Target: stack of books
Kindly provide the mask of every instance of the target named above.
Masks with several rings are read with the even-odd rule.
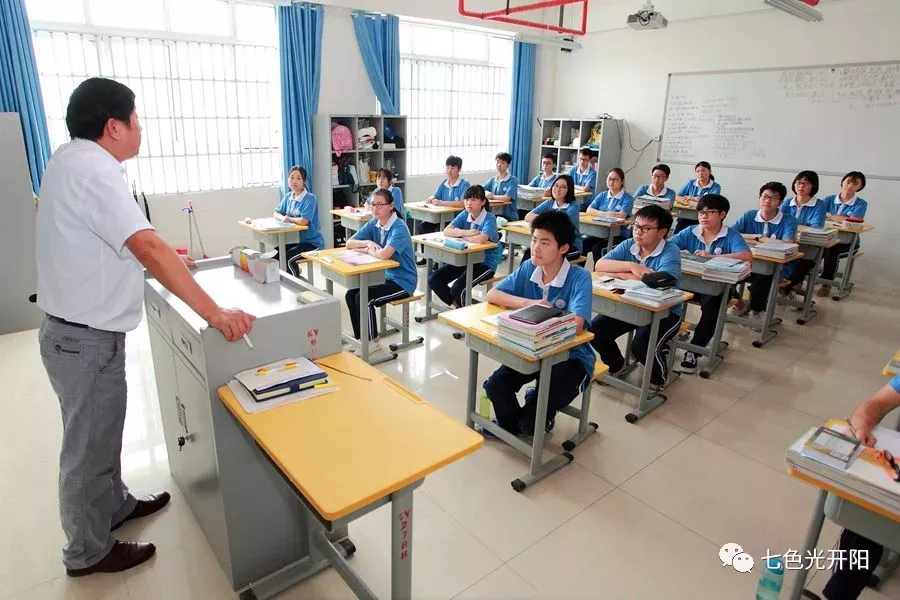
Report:
[[[706,261],[703,265],[702,277],[708,280],[735,284],[741,281],[750,275],[752,266],[751,263],[732,258],[720,257],[714,257]]]
[[[788,467],[796,471],[824,482],[837,489],[863,499],[892,513],[900,513],[900,485],[889,476],[884,467],[871,458],[869,452],[861,453],[846,421],[832,419],[823,427],[815,427],[810,429],[788,449],[785,456]],[[886,449],[896,456],[900,455],[900,433],[882,426],[876,426],[872,432],[878,440],[876,450]]]
[[[278,399],[290,395],[305,392],[313,392],[317,394],[331,386],[327,373],[306,358],[300,357],[278,361],[259,367],[245,370],[236,374],[235,378],[249,393],[256,402]]]
[[[543,195],[546,190],[543,188],[520,184],[518,186],[518,197],[527,200],[538,200],[543,198]]]
[[[652,205],[660,206],[662,208],[668,211],[672,209],[673,201],[663,197],[657,197],[646,195],[638,196],[634,201],[634,209],[635,211],[645,206]]]
[[[796,243],[780,241],[767,241],[752,248],[752,253],[756,256],[779,259],[785,259],[798,253],[800,247]]]
[[[592,221],[596,223],[609,224],[617,224],[624,223],[625,219],[618,217],[611,216],[605,215],[597,215],[593,217]]]
[[[500,345],[533,358],[540,358],[574,339],[577,334],[577,325],[575,313],[562,313],[558,310],[540,306],[533,306],[528,308],[499,315],[497,319],[497,337]],[[544,312],[556,315],[545,318],[539,314],[530,313]],[[546,309],[543,311],[535,311],[531,309]],[[528,321],[520,320],[523,315]]]
[[[806,244],[820,246],[827,245],[832,241],[838,239],[838,233],[835,229],[815,228],[810,227],[800,231],[798,237],[798,241],[802,244]]]
[[[682,272],[695,275],[702,276],[705,263],[711,260],[712,258],[690,254],[682,254],[681,259]]]
[[[622,296],[625,299],[643,305],[655,308],[672,305],[678,301],[683,297],[684,292],[675,288],[661,289],[651,288],[643,284],[627,290]]]

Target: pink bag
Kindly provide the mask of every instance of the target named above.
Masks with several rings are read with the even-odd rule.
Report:
[[[332,144],[333,150],[338,157],[341,157],[342,152],[353,149],[353,142],[352,135],[348,127],[339,124],[332,127]]]

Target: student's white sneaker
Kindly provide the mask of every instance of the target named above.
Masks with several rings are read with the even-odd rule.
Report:
[[[386,348],[377,342],[369,342],[369,362],[376,360],[384,358],[392,354],[389,349]]]

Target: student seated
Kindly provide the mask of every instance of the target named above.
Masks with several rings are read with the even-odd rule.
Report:
[[[635,213],[633,239],[625,240],[595,263],[594,271],[620,279],[641,280],[644,275],[653,272],[666,272],[681,281],[681,257],[679,249],[666,238],[672,225],[673,218],[669,212],[658,206],[644,206]],[[616,342],[619,337],[637,328],[632,344],[632,354],[642,363],[647,355],[651,325],[639,327],[604,315],[597,315],[590,324],[595,337],[590,343],[614,376],[619,376],[627,364]],[[651,383],[658,389],[667,384],[669,343],[678,332],[683,307],[679,305],[671,310],[670,314],[660,321],[651,375]]]
[[[539,214],[532,222],[531,259],[523,261],[517,270],[490,291],[487,296],[488,302],[507,308],[516,309],[538,304],[553,306],[577,315],[577,332],[581,333],[590,319],[592,288],[590,274],[578,265],[571,265],[565,258],[575,238],[575,231],[569,218],[557,210]],[[498,425],[515,435],[530,435],[534,432],[536,408],[536,387],[525,394],[525,405],[520,407],[516,394],[525,384],[538,380],[539,372],[525,374],[506,366],[500,366],[483,384],[486,394],[493,404]],[[594,367],[594,355],[586,342],[569,350],[569,359],[552,367],[549,385],[549,403],[545,428],[548,432],[553,426],[555,414],[574,400],[590,382]]]
[[[300,253],[325,248],[324,239],[321,232],[318,214],[318,206],[316,196],[305,189],[308,176],[304,167],[294,166],[289,170],[288,184],[291,191],[287,193],[275,209],[274,214],[275,219],[288,223],[299,225],[305,225],[309,228],[299,232],[299,242],[286,245],[286,262],[290,272],[294,277],[299,277],[299,267],[296,261],[303,259]],[[274,258],[278,258],[277,250]]]
[[[426,203],[438,206],[450,207],[462,209],[464,192],[470,186],[469,182],[460,175],[463,162],[461,157],[450,155],[445,162],[445,170],[446,178],[441,182],[433,195],[427,199]],[[423,233],[432,233],[438,230],[438,224],[422,222],[418,230]]]
[[[377,190],[382,189],[389,191],[392,195],[394,200],[394,208],[402,220],[406,220],[406,213],[403,204],[403,196],[402,192],[399,188],[392,186],[393,178],[393,174],[390,170],[383,168],[379,168],[376,172],[376,188],[365,201],[365,208],[369,208]]]
[[[496,175],[485,183],[484,188],[488,200],[494,202],[504,202],[508,200],[512,203],[503,206],[502,214],[509,222],[519,219],[517,207],[518,185],[517,178],[508,172],[512,157],[508,152],[500,152],[495,156]]]
[[[752,244],[775,240],[794,243],[797,232],[797,222],[795,218],[778,209],[787,193],[786,187],[779,182],[769,182],[760,187],[759,198],[760,209],[747,211],[736,222],[735,229],[742,234],[745,240]],[[748,306],[753,318],[760,319],[765,311],[770,287],[773,283],[772,276],[752,273],[749,280],[750,301]],[[795,283],[790,264],[786,264],[781,276]],[[747,310],[745,303],[741,299],[733,312],[738,315],[745,314]]]
[[[752,258],[752,253],[740,233],[723,224],[730,209],[730,203],[725,197],[718,194],[709,194],[701,197],[697,204],[699,225],[681,231],[670,240],[684,253],[708,257],[727,257],[749,262]],[[694,330],[691,344],[705,348],[714,336],[722,299],[721,295],[715,296],[694,294],[701,306],[701,316]],[[679,369],[682,373],[694,373],[697,369],[697,355],[687,350]]]
[[[602,215],[627,219],[631,217],[634,203],[634,198],[624,190],[625,179],[623,170],[619,168],[614,168],[609,171],[606,181],[608,189],[598,195],[588,207],[586,211],[588,215]],[[583,255],[591,251],[594,262],[599,259],[606,247],[608,241],[589,236],[584,238],[583,247]],[[621,226],[613,241],[617,245],[628,237],[628,226]]]
[[[721,185],[715,182],[715,178],[711,172],[711,165],[706,161],[700,161],[695,166],[695,170],[696,178],[689,181],[683,186],[676,197],[676,201],[686,204],[696,201],[704,195],[713,193],[717,194],[721,194]],[[685,228],[697,225],[698,221],[691,219],[679,218],[674,233],[678,233]]]
[[[852,531],[845,529],[841,534],[838,544],[838,549],[843,557],[850,556],[851,550],[868,553],[868,568],[850,567],[849,563],[837,561],[833,573],[823,589],[823,597],[827,600],[856,600],[867,586],[875,569],[881,561],[884,549],[881,545]],[[874,447],[877,441],[872,432],[875,426],[891,411],[900,407],[900,375],[897,375],[886,385],[856,408],[849,420],[857,438],[866,446]]]
[[[369,339],[374,341],[375,345],[370,347],[370,358],[385,352],[378,340],[378,330],[375,309],[391,301],[408,297],[415,292],[418,276],[415,263],[413,246],[409,229],[393,207],[393,195],[385,189],[377,189],[370,205],[373,218],[364,224],[347,242],[346,248],[364,250],[367,254],[382,260],[395,260],[400,266],[387,269],[385,273],[385,282],[368,286],[369,330]],[[347,291],[345,296],[355,339],[360,339],[360,290],[356,288]]]
[[[846,217],[864,218],[867,210],[867,202],[855,194],[865,188],[866,178],[862,172],[853,171],[846,174],[841,181],[841,193],[823,198],[827,207],[826,217],[828,221],[841,222]],[[836,274],[840,254],[850,252],[849,244],[839,243],[825,250],[821,278],[833,280]],[[816,296],[825,297],[830,296],[830,286],[822,284],[816,291]],[[859,249],[859,238],[855,246],[854,252]]]
[[[657,164],[651,170],[651,182],[640,186],[635,192],[634,197],[649,196],[656,198],[665,199],[671,202],[675,201],[676,195],[675,191],[665,186],[671,171],[669,166],[665,164]]]
[[[568,174],[572,177],[575,183],[576,192],[585,192],[588,194],[584,199],[580,208],[581,212],[585,212],[596,189],[597,171],[591,166],[592,154],[590,149],[586,147],[580,150],[578,157],[578,163],[571,167]]]
[[[488,200],[483,187],[477,184],[468,188],[464,195],[465,210],[459,213],[443,232],[446,237],[458,238],[473,243],[500,242],[495,215],[490,213]],[[431,290],[447,305],[453,308],[459,308],[465,303],[463,293],[471,293],[466,287],[465,266],[456,266],[445,264],[429,275],[428,279]],[[473,286],[493,277],[501,257],[501,251],[499,247],[486,251],[484,262],[473,265]]]
[[[529,186],[543,188],[548,190],[557,177],[555,172],[556,164],[556,154],[553,152],[548,152],[543,155],[541,162],[541,172],[532,179]]]
[[[816,196],[819,188],[819,180],[818,175],[815,171],[805,170],[797,174],[792,183],[793,197],[785,200],[779,209],[786,214],[793,216],[798,221],[798,227],[806,227],[823,228],[826,219],[827,203]],[[795,293],[799,288],[807,275],[816,266],[813,260],[802,258],[792,262],[792,280],[797,282],[783,292],[787,294]]]
[[[582,255],[582,241],[579,231],[579,220],[580,214],[579,205],[574,195],[575,187],[572,177],[566,174],[558,176],[549,190],[552,197],[537,206],[525,216],[524,220],[530,223],[534,222],[540,214],[555,211],[563,212],[567,214],[575,229],[576,237],[566,257],[569,260],[576,259]],[[530,259],[530,249],[526,249],[523,255],[522,261]]]

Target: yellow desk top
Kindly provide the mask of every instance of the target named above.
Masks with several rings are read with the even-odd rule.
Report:
[[[465,242],[469,245],[466,249],[458,250],[444,245],[442,241],[434,239],[437,236],[442,234],[421,234],[412,236],[413,242],[432,247],[437,248],[452,254],[464,254],[497,248],[498,244],[491,242],[477,243]],[[454,238],[465,241],[463,238]]]
[[[303,231],[308,229],[308,226],[304,225],[299,225],[293,224],[289,227],[285,227],[274,230],[260,229],[255,227],[250,223],[242,220],[237,222],[248,229],[257,233],[265,235],[275,235]]]
[[[497,339],[497,326],[486,322],[482,319],[487,316],[509,310],[499,306],[484,302],[453,310],[441,312],[437,317],[453,327],[475,336],[494,345],[500,346]],[[550,356],[590,341],[594,336],[589,331],[585,330],[568,343],[555,349],[542,357]],[[504,346],[503,349],[529,362],[537,362],[541,360],[526,355]]]
[[[757,245],[755,244],[748,242],[748,245],[750,245],[754,260],[758,260],[780,264],[786,264],[794,261],[805,256],[804,253],[800,252],[788,257],[783,259],[763,256],[758,256],[753,250],[753,246]]]
[[[438,214],[451,212],[456,213],[465,209],[456,207],[448,207],[428,204],[425,202],[415,202],[403,204],[406,209],[421,210]]]
[[[515,233],[525,234],[530,236],[532,232],[531,231],[531,225],[527,221],[522,220],[510,222],[505,226],[501,228]]]
[[[633,221],[629,219],[625,219],[621,222],[613,223],[597,222],[593,220],[597,215],[582,213],[579,217],[579,222],[586,224],[596,225],[610,227],[618,227],[631,225]]]
[[[616,301],[652,312],[661,312],[684,303],[692,299],[695,296],[689,292],[684,292],[681,300],[678,300],[661,307],[651,307],[625,298],[620,294],[608,290],[600,289],[596,287],[592,287],[592,293],[597,296]],[[598,278],[601,273],[591,272],[592,279]]]
[[[339,387],[338,391],[253,414],[246,414],[227,385],[218,389],[218,397],[284,474],[325,519],[335,521],[475,451],[483,445],[483,438],[350,353],[344,352],[315,361]]]
[[[591,193],[586,191],[580,191],[576,190],[574,194],[576,198],[581,198],[586,197],[591,195]],[[545,197],[549,197],[551,196],[547,196]]]
[[[353,265],[340,260],[337,256],[348,250],[345,246],[326,250],[316,250],[302,253],[302,256],[309,259],[325,268],[334,270],[343,275],[348,276],[374,272],[398,267],[399,263],[392,260],[383,260],[369,264],[357,265]]]
[[[789,475],[813,486],[822,489],[875,513],[897,522],[900,522],[900,514],[895,514],[888,511],[846,491],[837,488],[827,483],[805,473],[800,472],[788,467],[787,471]]]
[[[685,210],[697,210],[697,206],[695,203],[693,206],[689,204],[685,204],[680,202],[676,200],[673,205],[673,208]]]
[[[506,200],[502,201],[498,200],[490,199],[489,203],[491,208],[504,206],[512,204],[512,200]]]
[[[826,221],[825,228],[835,229],[841,232],[850,233],[862,233],[870,231],[874,229],[874,226],[865,225],[861,224],[858,228],[849,228],[836,222],[832,221]]]
[[[335,209],[328,211],[333,215],[348,218],[355,221],[366,222],[373,218],[370,212],[359,211],[349,212],[343,209]]]

